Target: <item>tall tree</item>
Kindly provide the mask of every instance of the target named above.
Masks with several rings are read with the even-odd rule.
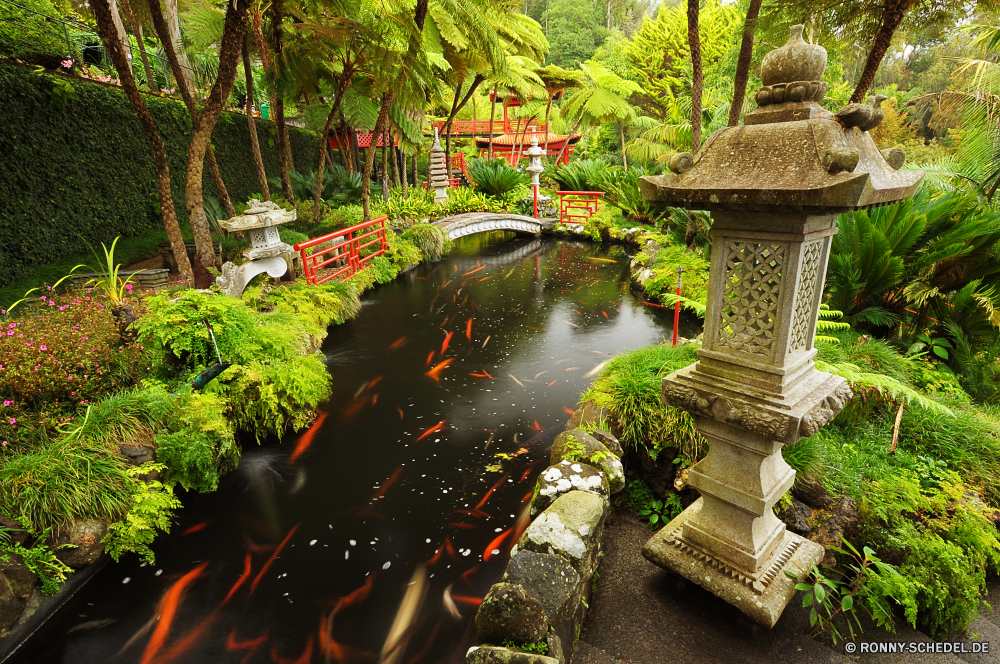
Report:
[[[141,25],[138,21],[131,7],[129,0],[122,0],[122,6],[128,19],[137,43],[148,87],[153,91],[158,91],[159,89],[150,67],[147,53],[145,47]]]
[[[164,142],[155,122],[139,91],[131,72],[123,44],[117,35],[114,23],[112,6],[108,0],[92,0],[91,5],[101,39],[114,65],[124,92],[137,116],[150,144],[156,173],[161,211],[165,227],[182,280],[189,287],[194,284],[194,276],[176,213],[172,196],[167,155]]]
[[[549,136],[551,132],[549,128],[550,110],[554,96],[570,88],[579,88],[582,84],[582,78],[578,72],[565,70],[555,65],[550,65],[537,69],[535,73],[541,81],[546,93],[545,123],[546,131],[544,142],[544,154],[548,155]],[[610,13],[610,1],[608,5]]]
[[[849,102],[859,103],[865,100],[865,96],[874,81],[875,75],[891,43],[892,38],[907,12],[916,4],[918,0],[884,0],[880,24],[872,42],[861,76]]]
[[[562,107],[564,117],[577,121],[570,135],[578,130],[581,125],[596,126],[613,122],[617,124],[621,133],[623,163],[627,166],[625,151],[624,126],[632,122],[636,117],[635,108],[626,100],[633,95],[642,91],[641,86],[633,81],[622,78],[594,61],[587,61],[581,64],[580,69],[587,83],[575,91],[564,103]],[[556,164],[560,160],[569,142],[567,139],[556,159]]]
[[[199,116],[194,89],[189,87],[187,78],[184,74],[183,65],[169,35],[169,25],[160,9],[159,0],[148,0],[148,6],[155,30],[160,40],[183,100],[195,126],[197,126]],[[210,143],[205,156],[209,163],[210,173],[217,190],[221,204],[229,217],[235,216],[235,210],[230,198],[215,157],[214,150]]]
[[[253,113],[254,101],[254,86],[249,47],[249,35],[245,35],[242,48],[242,58],[245,75],[246,91],[246,102],[245,106],[252,149],[263,200],[267,201],[271,200],[267,178],[261,154],[256,125],[256,121]]]
[[[698,24],[699,12],[699,0],[687,0],[688,36],[689,46],[692,65],[692,87],[691,91],[692,99],[692,151],[697,152],[700,147],[701,137],[701,115],[703,79],[700,36]]]
[[[750,0],[748,11],[744,24],[741,43],[734,80],[734,93],[729,115],[728,126],[737,126],[744,104],[746,89],[748,83],[750,66],[752,58],[755,31],[759,16],[762,0]]]
[[[274,111],[278,142],[280,177],[283,197],[290,203],[294,204],[295,200],[288,172],[293,167],[291,163],[287,128],[284,115],[284,97],[282,87],[282,69],[285,64],[283,58],[284,37],[283,36],[284,0],[272,0],[271,11],[271,34],[273,46],[273,53],[274,67],[271,72],[274,79],[275,94]]]
[[[193,70],[186,54],[180,30],[178,0],[164,0],[164,6],[169,37],[165,42],[161,37],[161,44],[170,43],[176,53],[181,69],[183,79],[192,94],[196,94],[197,89]]]
[[[237,62],[241,57],[243,41],[247,31],[246,20],[248,0],[236,0],[227,3],[223,33],[219,49],[219,62],[217,78],[195,124],[188,155],[185,192],[187,209],[198,252],[203,266],[207,267],[215,265],[215,258],[210,230],[204,208],[203,187],[203,171],[205,155],[210,146],[210,137],[224,105],[224,100],[228,99],[237,71]]]

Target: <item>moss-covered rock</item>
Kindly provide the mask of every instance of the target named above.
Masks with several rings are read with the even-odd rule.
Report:
[[[534,517],[545,510],[561,496],[573,491],[586,491],[607,497],[610,493],[609,485],[604,473],[586,463],[564,460],[555,465],[551,466],[539,475],[530,508],[530,515]]]
[[[607,480],[611,493],[617,493],[624,488],[624,471],[620,460],[605,446],[595,438],[581,429],[577,429],[570,431],[565,431],[557,436],[551,450],[551,463],[556,464],[564,460],[572,462],[581,462],[598,469],[602,472]]]
[[[475,620],[477,633],[480,642],[501,644],[505,641],[512,641],[516,643],[529,643],[543,640],[548,630],[548,619],[541,602],[527,594],[521,586],[502,582],[493,585],[485,597],[477,612]]]

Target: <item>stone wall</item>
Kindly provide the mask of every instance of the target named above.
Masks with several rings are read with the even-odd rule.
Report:
[[[558,435],[551,449],[550,466],[539,475],[530,506],[532,520],[514,547],[504,576],[487,593],[477,613],[475,622],[480,644],[467,652],[467,664],[566,664],[572,656],[588,606],[592,582],[600,560],[603,529],[611,510],[609,497],[625,488],[621,445],[613,434],[598,428],[608,419],[608,413],[588,403],[571,417],[564,432]],[[547,643],[547,656],[519,647],[509,647],[510,642],[521,647]]]

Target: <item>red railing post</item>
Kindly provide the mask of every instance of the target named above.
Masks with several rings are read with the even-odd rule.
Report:
[[[678,299],[675,303],[673,334],[672,346],[677,346],[678,336],[679,319],[680,309],[680,302],[682,279],[681,275],[684,271],[683,266],[677,266],[677,279],[676,294]]]
[[[316,285],[338,278],[342,281],[365,269],[368,262],[376,256],[384,254],[387,249],[386,226],[387,217],[383,216],[379,218],[312,239],[294,246],[294,250],[300,252],[307,284]],[[318,277],[318,270],[342,261],[344,265],[332,267],[333,272],[321,278]],[[309,249],[328,242],[333,242],[338,239],[342,239],[340,243],[312,253],[308,253]],[[363,256],[363,251],[377,244],[378,248]]]

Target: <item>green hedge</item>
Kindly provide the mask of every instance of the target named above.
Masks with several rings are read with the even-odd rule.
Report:
[[[16,66],[0,65],[0,205],[0,287],[23,278],[31,267],[51,261],[55,257],[87,253],[80,236],[91,243],[112,241],[115,236],[131,237],[162,224],[152,157],[148,142],[124,94],[119,88],[77,79],[44,75]],[[234,202],[244,201],[259,190],[245,115],[223,112],[212,138],[224,182]],[[184,176],[192,123],[182,102],[146,94],[146,100],[167,146],[175,205],[181,220],[185,221]],[[318,162],[318,139],[313,132],[290,128],[293,161],[306,171]],[[268,176],[278,176],[275,124],[258,119],[258,135]],[[206,164],[204,178],[205,194],[218,195]],[[67,80],[72,87],[70,95],[59,94],[58,85]]]

